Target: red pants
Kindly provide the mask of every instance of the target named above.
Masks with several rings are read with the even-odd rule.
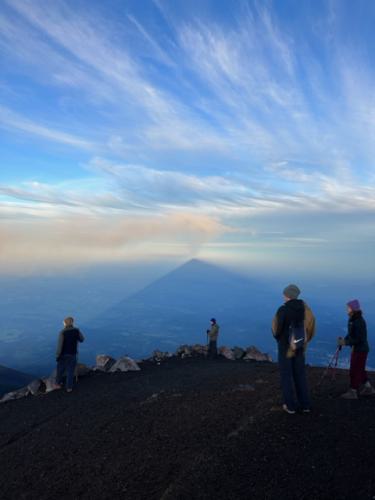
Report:
[[[366,363],[368,354],[367,352],[352,352],[351,356],[350,365],[350,385],[352,389],[357,389],[368,380],[367,374],[365,370]]]

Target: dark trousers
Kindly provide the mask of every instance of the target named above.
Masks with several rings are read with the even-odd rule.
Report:
[[[63,377],[66,372],[66,389],[73,389],[74,374],[77,361],[77,355],[71,355],[67,354],[59,357],[57,364],[56,383],[61,385],[63,381]]]
[[[350,369],[350,386],[354,389],[358,389],[362,385],[366,383],[368,379],[367,374],[365,370],[368,353],[366,352],[351,352]]]
[[[310,400],[306,376],[305,365],[305,358],[303,350],[297,351],[294,357],[287,358],[286,354],[287,350],[283,347],[279,347],[278,358],[281,380],[282,393],[284,402],[290,410],[297,410],[295,399],[296,394],[298,406],[304,409],[310,409]]]
[[[209,341],[208,350],[208,357],[211,359],[215,359],[217,356],[217,341],[215,340],[211,340]]]

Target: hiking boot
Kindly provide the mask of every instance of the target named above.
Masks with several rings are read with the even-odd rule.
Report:
[[[359,393],[362,396],[370,396],[375,394],[375,389],[374,389],[369,381],[367,381],[361,389]]]
[[[57,390],[62,388],[63,387],[59,384],[55,383],[54,385],[53,383],[52,390]]]
[[[341,395],[341,398],[346,399],[358,399],[358,397],[357,390],[355,389],[349,388],[345,393]]]
[[[290,414],[294,414],[297,412],[294,410],[292,410],[288,408],[286,404],[284,404],[283,403],[282,408],[286,413]]]
[[[73,389],[71,388],[67,388],[66,391],[68,393],[72,392]]]

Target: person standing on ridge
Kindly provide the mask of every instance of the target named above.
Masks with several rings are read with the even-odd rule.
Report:
[[[62,386],[63,376],[66,371],[66,388],[67,392],[71,392],[73,388],[74,373],[77,361],[77,344],[84,341],[84,337],[78,328],[74,327],[74,319],[71,317],[66,317],[63,322],[64,327],[59,334],[57,350],[56,353],[57,369],[55,389],[60,389]]]
[[[299,288],[294,284],[290,284],[283,290],[284,304],[277,311],[272,323],[272,332],[278,343],[278,358],[281,380],[281,384],[283,399],[283,410],[290,414],[294,414],[297,409],[294,394],[294,389],[296,394],[299,408],[304,412],[309,412],[311,406],[305,368],[305,353],[307,344],[312,338],[315,332],[315,319],[313,313],[306,303],[298,298],[301,292]]]
[[[219,333],[219,326],[217,323],[215,318],[210,319],[211,327],[211,328],[207,330],[207,334],[209,342],[208,343],[208,358],[211,359],[215,359],[217,356],[217,341]]]
[[[361,306],[358,300],[354,299],[347,303],[348,321],[348,334],[343,338],[338,336],[338,346],[350,346],[352,350],[350,362],[350,387],[341,397],[347,399],[358,399],[358,393],[363,396],[369,396],[375,394],[375,391],[368,378],[365,370],[367,358],[369,350],[369,346],[367,338],[367,326],[362,314]]]

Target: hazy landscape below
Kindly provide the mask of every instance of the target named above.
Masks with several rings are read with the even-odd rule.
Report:
[[[0,320],[0,364],[14,369],[41,375],[51,370],[55,362],[54,354],[58,332],[66,315],[73,315],[87,338],[80,350],[80,360],[92,364],[96,354],[105,352],[117,357],[125,353],[136,358],[147,357],[155,348],[173,352],[178,345],[185,343],[205,343],[208,324],[211,317],[216,317],[221,327],[219,344],[247,346],[252,344],[274,356],[276,346],[270,331],[270,325],[273,314],[282,302],[282,289],[288,282],[284,276],[263,276],[258,272],[251,276],[194,259],[180,266],[173,263],[160,265],[116,266],[91,269],[64,276],[24,277],[3,277],[0,297],[4,313]],[[374,344],[375,313],[374,284],[369,282],[348,280],[317,279],[312,276],[288,281],[297,281],[303,292],[301,297],[309,303],[317,317],[318,331],[309,349],[308,359],[311,364],[325,365],[336,350],[336,336],[345,334],[347,321],[345,303],[354,296],[361,301],[368,325],[370,346]],[[345,367],[349,354],[349,349],[345,349],[340,361]],[[375,356],[370,352],[369,366],[375,366]]]

